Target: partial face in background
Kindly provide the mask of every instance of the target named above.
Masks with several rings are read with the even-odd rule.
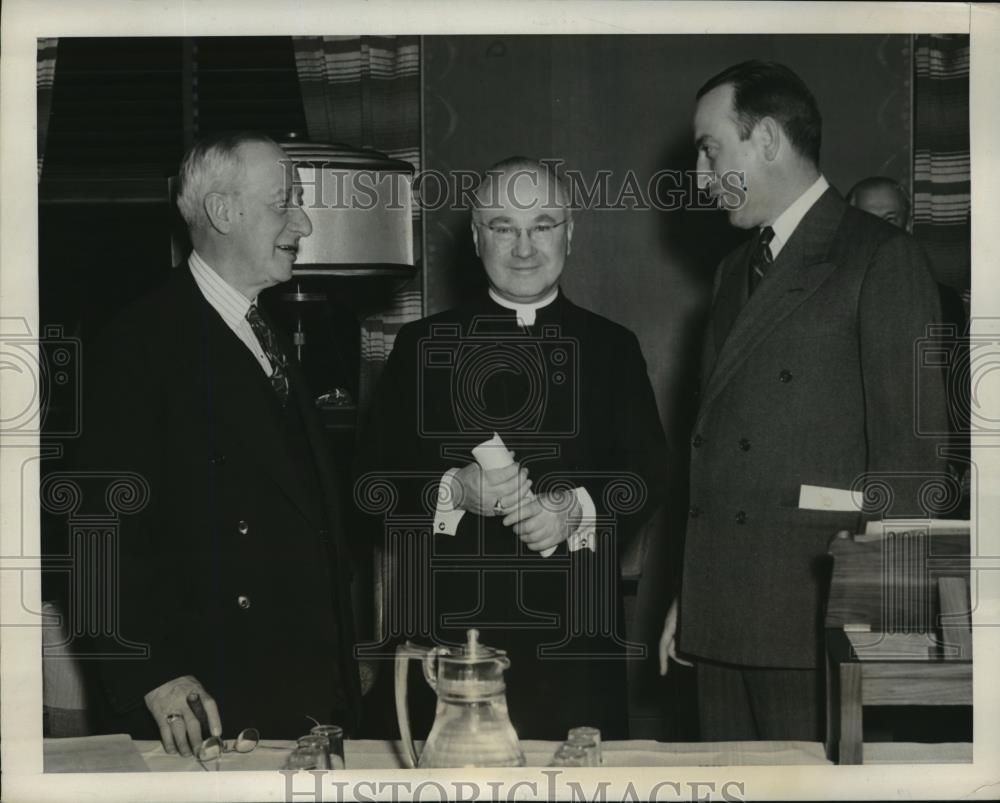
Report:
[[[258,292],[267,287],[289,280],[297,253],[299,240],[312,232],[312,224],[301,206],[302,192],[295,167],[283,151],[270,143],[254,142],[240,146],[240,155],[244,165],[242,177],[232,195],[232,227],[227,238],[227,246],[231,248],[230,256],[239,263],[245,288]]]
[[[574,224],[566,201],[556,185],[544,172],[530,169],[515,169],[492,179],[481,191],[481,206],[472,212],[472,230],[477,252],[481,259],[492,287],[502,297],[515,303],[530,303],[542,299],[557,285],[570,249]]]
[[[708,174],[708,190],[727,211],[730,223],[739,228],[748,229],[765,222],[764,211],[768,207],[767,190],[762,169],[763,156],[754,137],[741,141],[739,122],[733,103],[734,86],[727,84],[714,88],[699,99],[696,106],[693,123],[695,144],[697,149],[697,171]],[[739,191],[745,184],[746,192]]]
[[[887,183],[881,183],[876,185],[857,189],[852,199],[852,204],[860,209],[876,216],[904,230],[908,225],[909,211],[909,204],[896,187]]]

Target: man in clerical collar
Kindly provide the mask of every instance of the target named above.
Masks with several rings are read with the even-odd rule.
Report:
[[[917,366],[913,350],[940,316],[937,292],[921,250],[904,231],[848,206],[820,171],[821,119],[815,98],[799,76],[783,65],[752,60],[730,68],[710,79],[698,92],[693,124],[698,170],[709,178],[709,191],[725,203],[730,224],[751,234],[718,268],[703,352],[699,410],[691,437],[690,504],[680,601],[669,608],[660,647],[661,672],[678,653],[696,660],[701,738],[714,741],[760,739],[821,740],[823,732],[822,614],[828,574],[828,545],[838,531],[863,532],[866,518],[930,515],[926,482],[942,481],[934,434],[947,432],[943,379],[937,366]],[[808,486],[819,486],[821,496],[851,500],[871,484],[887,502],[878,509],[811,501]]]
[[[573,242],[574,222],[567,187],[549,164],[515,156],[489,167],[476,191],[470,230],[489,283],[488,291],[458,307],[407,325],[400,331],[382,377],[362,441],[363,483],[389,477],[396,487],[395,509],[373,516],[380,538],[393,530],[392,516],[410,522],[409,539],[429,537],[428,562],[414,587],[418,600],[401,600],[402,583],[384,610],[426,611],[426,618],[386,624],[383,641],[405,638],[455,645],[465,643],[467,628],[479,629],[481,642],[508,652],[507,697],[512,722],[521,738],[564,739],[569,727],[584,724],[599,726],[605,739],[627,737],[626,658],[639,654],[624,638],[618,558],[624,547],[649,518],[666,492],[666,443],[642,353],[633,332],[570,301],[558,286]]]

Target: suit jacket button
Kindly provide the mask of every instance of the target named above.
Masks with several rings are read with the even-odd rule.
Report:
[[[747,519],[747,515],[744,510],[739,510],[736,514],[736,522],[741,525],[745,523]]]
[[[689,516],[692,518],[696,518],[700,515],[701,511],[697,506],[693,506],[689,508]]]
[[[751,447],[749,440],[745,438],[741,438],[738,443],[739,447],[742,451],[749,451]]]
[[[249,527],[248,523],[244,520],[239,520],[237,527],[238,531],[241,535],[245,535],[249,532]]]
[[[245,610],[249,608],[251,604],[250,598],[244,595],[239,595],[237,598],[237,603],[240,608]]]
[[[782,369],[779,374],[779,381],[783,383],[787,383],[791,381],[793,377],[792,373],[786,369]]]
[[[704,442],[704,437],[700,434],[696,434],[692,439],[692,446],[696,448],[700,447]]]

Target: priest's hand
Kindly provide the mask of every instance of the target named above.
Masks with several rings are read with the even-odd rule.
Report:
[[[515,462],[503,468],[484,470],[475,462],[471,462],[457,471],[453,476],[451,482],[453,507],[482,516],[495,516],[501,514],[497,506],[505,510],[516,505],[519,499],[527,497],[532,482],[528,479],[528,471]]]
[[[566,540],[580,525],[583,511],[575,492],[569,488],[565,490],[549,492],[522,499],[512,511],[507,512],[503,521],[504,526],[511,526],[520,539],[530,550],[538,552],[551,548]]]

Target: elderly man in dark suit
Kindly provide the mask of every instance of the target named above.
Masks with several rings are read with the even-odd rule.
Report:
[[[575,229],[568,189],[550,166],[516,156],[491,167],[477,190],[471,223],[473,240],[489,281],[488,291],[458,307],[405,326],[399,334],[379,386],[363,444],[368,479],[390,478],[399,500],[394,514],[408,521],[406,538],[432,538],[418,599],[407,601],[394,592],[391,608],[408,611],[409,626],[389,637],[406,636],[454,645],[466,642],[466,628],[478,628],[482,643],[508,651],[507,697],[511,719],[521,738],[563,739],[572,725],[597,725],[606,739],[627,736],[626,657],[641,651],[625,643],[617,558],[663,497],[666,479],[666,443],[639,343],[631,331],[570,301],[559,285]],[[518,460],[506,466],[480,465],[471,451],[496,432]],[[368,522],[382,534],[383,519]],[[418,612],[430,612],[421,626]]]
[[[188,755],[207,736],[189,704],[189,694],[198,693],[212,734],[232,736],[241,728],[256,727],[264,738],[294,738],[309,728],[307,716],[349,723],[358,717],[360,689],[352,651],[354,641],[349,589],[349,558],[343,542],[332,466],[304,384],[285,344],[256,305],[261,290],[290,279],[299,241],[313,230],[302,205],[296,170],[281,148],[265,136],[246,133],[206,140],[192,147],[181,165],[178,206],[190,230],[193,252],[165,283],[110,324],[87,359],[86,402],[81,464],[86,470],[134,472],[148,483],[151,499],[143,511],[122,521],[120,536],[120,637],[149,646],[146,660],[103,660],[97,704],[104,708],[104,729],[149,738],[158,733],[167,751]]]
[[[699,411],[691,439],[690,505],[679,610],[676,601],[669,610],[660,647],[661,672],[678,650],[696,660],[701,734],[706,739],[821,739],[821,610],[826,590],[828,541],[840,530],[857,531],[875,511],[845,506],[814,510],[799,496],[802,484],[841,490],[888,487],[892,501],[886,515],[927,515],[918,492],[923,482],[941,470],[934,439],[919,436],[915,412],[918,393],[924,431],[945,432],[944,382],[936,368],[917,368],[914,347],[939,316],[937,291],[920,250],[906,232],[848,206],[819,171],[821,119],[814,97],[797,75],[782,65],[754,61],[737,65],[712,78],[699,91],[693,124],[699,165],[735,227],[751,230],[753,235],[719,265],[704,345]]]

